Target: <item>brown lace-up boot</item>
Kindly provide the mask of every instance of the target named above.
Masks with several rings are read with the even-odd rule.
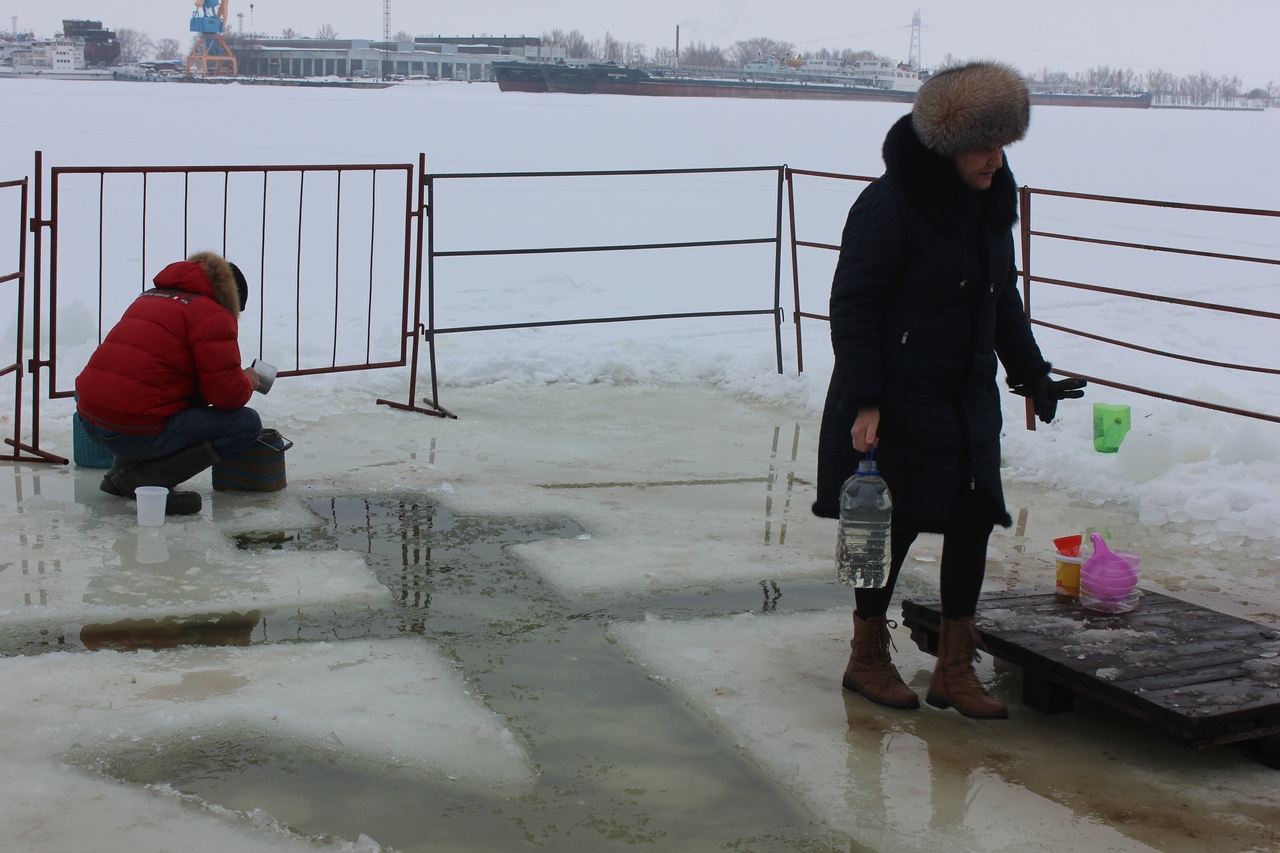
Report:
[[[892,708],[905,710],[919,708],[919,698],[904,682],[890,658],[889,650],[891,643],[890,627],[897,627],[884,616],[874,617],[868,620],[861,619],[855,611],[853,615],[854,637],[851,643],[852,652],[842,682],[844,688],[861,694],[873,702]]]
[[[938,657],[926,698],[929,705],[943,709],[953,707],[964,716],[977,719],[1006,719],[1008,715],[1006,706],[986,693],[974,670],[973,662],[978,659],[978,649],[983,647],[972,616],[953,620],[943,618],[940,623]]]

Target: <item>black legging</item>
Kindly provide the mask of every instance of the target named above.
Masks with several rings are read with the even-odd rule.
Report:
[[[979,496],[972,494],[962,504],[960,514],[943,532],[943,546],[940,569],[940,590],[943,619],[955,619],[974,616],[984,577],[987,546],[994,524],[991,511]],[[909,549],[921,531],[894,520],[891,530],[891,564],[889,577],[885,586],[879,589],[855,588],[856,612],[861,619],[868,619],[886,615],[898,576]]]

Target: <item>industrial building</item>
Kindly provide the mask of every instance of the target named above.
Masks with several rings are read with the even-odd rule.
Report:
[[[264,38],[242,41],[234,47],[240,76],[305,78],[312,77],[386,77],[478,81],[493,81],[492,60],[526,59],[549,62],[566,59],[563,47],[544,47],[537,37],[498,37],[416,37],[413,42],[391,42],[356,39]]]
[[[100,21],[63,19],[63,38],[82,41],[85,66],[91,68],[113,66],[119,58],[121,49],[115,32],[104,28]]]

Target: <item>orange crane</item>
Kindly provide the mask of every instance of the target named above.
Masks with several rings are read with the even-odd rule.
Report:
[[[190,31],[200,35],[187,58],[186,65],[188,74],[208,77],[233,76],[237,75],[237,61],[222,35],[226,31],[229,12],[227,0],[195,0],[196,9],[190,20]]]

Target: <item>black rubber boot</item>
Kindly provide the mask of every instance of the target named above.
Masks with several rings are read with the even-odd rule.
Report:
[[[216,463],[220,458],[207,441],[199,445],[161,457],[137,461],[106,478],[120,495],[132,496],[137,487],[150,485],[166,487],[170,489],[166,504],[166,515],[186,515],[198,513],[203,505],[199,493],[175,491],[175,487]],[[104,479],[103,491],[110,491]]]
[[[115,484],[112,478],[138,462],[138,458],[130,458],[113,456],[113,463],[104,476],[100,486],[100,490],[119,497],[127,497],[132,496],[121,491]]]

